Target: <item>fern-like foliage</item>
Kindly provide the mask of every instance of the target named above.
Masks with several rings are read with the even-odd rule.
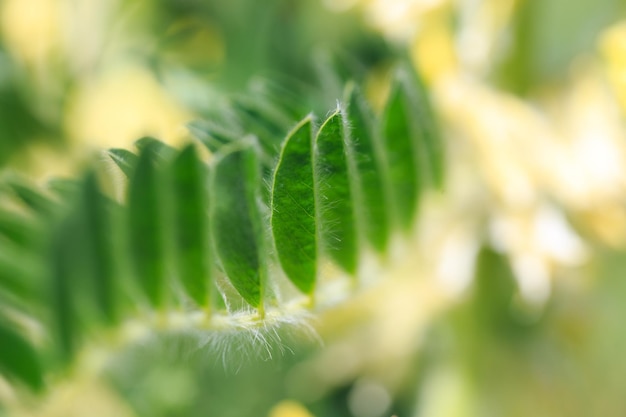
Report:
[[[348,84],[342,101],[320,121],[311,113],[298,122],[292,109],[278,101],[260,97],[238,99],[230,112],[209,122],[194,122],[189,129],[208,150],[206,159],[196,143],[177,150],[149,137],[137,141],[135,150],[111,149],[105,155],[109,170],[88,172],[81,180],[54,181],[44,191],[10,178],[3,183],[0,217],[0,295],[3,307],[0,313],[0,370],[8,378],[36,389],[43,388],[46,372],[70,364],[83,342],[99,329],[116,328],[131,318],[143,317],[157,326],[166,325],[173,311],[188,316],[199,330],[215,331],[224,326],[224,317],[234,317],[244,310],[247,326],[262,325],[288,303],[277,288],[286,286],[301,294],[305,308],[313,308],[322,263],[333,263],[348,276],[358,277],[364,253],[387,254],[391,236],[411,230],[424,189],[443,186],[443,146],[423,87],[410,69],[398,70],[382,115],[375,115],[356,84]],[[125,177],[125,195],[118,202],[104,186],[115,174]]]

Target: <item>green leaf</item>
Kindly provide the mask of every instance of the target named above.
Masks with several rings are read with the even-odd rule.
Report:
[[[347,117],[350,122],[351,130],[348,140],[348,145],[351,149],[348,155],[352,158],[355,166],[356,179],[360,193],[356,195],[358,203],[357,208],[362,219],[365,237],[372,247],[381,254],[386,251],[390,234],[390,219],[389,208],[390,194],[388,173],[386,170],[383,146],[380,135],[374,128],[375,116],[360,93],[358,87],[354,86],[347,91]]]
[[[475,325],[472,329],[478,335],[483,337],[487,335],[495,336],[504,340],[515,341],[518,336],[523,335],[525,331],[530,329],[529,325],[531,321],[524,320],[522,310],[517,310],[520,305],[515,303],[519,290],[509,259],[502,254],[488,247],[482,247],[477,254],[475,272],[469,304],[468,319],[473,320]]]
[[[212,221],[217,252],[224,270],[236,290],[252,306],[262,309],[264,284],[264,266],[260,259],[268,254],[262,252],[263,242],[260,213],[258,204],[259,196],[260,173],[256,150],[253,146],[239,145],[223,149],[214,166],[212,186]]]
[[[235,109],[240,117],[244,115],[248,117],[247,121],[252,125],[258,125],[262,126],[270,133],[277,135],[281,134],[283,129],[293,122],[292,118],[287,114],[270,99],[261,94],[253,96],[241,95],[236,98],[233,103]]]
[[[35,299],[40,293],[40,283],[38,279],[42,272],[42,260],[33,254],[27,253],[21,248],[8,244],[3,244],[0,248],[0,292],[8,293],[22,301]]]
[[[245,96],[243,96],[234,101],[234,106],[238,114],[244,125],[247,132],[255,134],[259,139],[265,153],[272,155],[276,155],[280,148],[280,142],[283,138],[284,132],[293,122],[288,116],[282,113],[280,109],[269,100],[262,96],[258,96],[253,99]]]
[[[272,113],[281,115],[274,120],[281,120],[282,127],[289,128],[296,121],[301,119],[308,111],[308,104],[306,100],[302,100],[302,93],[305,88],[306,83],[292,78],[284,77],[278,81],[260,77],[256,77],[250,82],[248,95],[261,98],[260,102],[269,109]]]
[[[310,115],[299,123],[288,135],[283,145],[278,163],[275,170],[272,184],[271,207],[271,228],[279,261],[287,277],[304,293],[309,294],[313,292],[316,278],[317,260],[316,210],[312,158],[312,120]]]
[[[159,148],[156,141],[147,144],[142,151],[135,171],[128,188],[128,231],[130,239],[130,249],[136,274],[141,289],[147,297],[152,306],[158,308],[163,306],[165,302],[165,283],[166,279],[165,254],[165,234],[163,229],[164,203],[161,195],[162,187],[161,178],[155,166],[156,153]]]
[[[236,142],[239,136],[234,136],[238,133],[230,130],[216,123],[205,121],[195,121],[188,124],[187,127],[193,136],[199,140],[211,153],[217,153],[225,145]]]
[[[444,175],[444,155],[443,142],[440,134],[435,115],[430,102],[428,96],[425,86],[419,75],[414,69],[404,67],[401,73],[401,81],[408,100],[410,120],[413,122],[411,125],[413,131],[414,145],[419,153],[422,157],[421,162],[424,166],[424,172],[431,184],[440,189],[443,187]]]
[[[85,248],[88,259],[87,267],[93,280],[92,290],[96,305],[109,324],[115,322],[117,317],[116,304],[117,287],[115,283],[117,270],[115,266],[117,262],[111,239],[111,225],[110,214],[107,209],[108,200],[101,194],[95,173],[89,173],[85,180],[83,189],[82,202],[84,213],[84,225],[86,229],[85,238]]]
[[[55,207],[54,202],[40,191],[29,185],[21,181],[12,181],[9,185],[11,189],[22,203],[34,212],[45,217],[48,217],[53,214]]]
[[[381,125],[383,141],[391,188],[393,216],[397,226],[406,231],[411,228],[417,209],[421,185],[421,172],[418,164],[419,162],[413,142],[413,133],[410,120],[416,116],[411,111],[403,86],[397,76],[391,88],[389,97],[382,116]]]
[[[43,374],[38,355],[32,345],[23,338],[20,334],[16,332],[5,322],[0,320],[0,371],[8,377],[17,379],[33,389],[39,391],[44,387]]]
[[[319,212],[319,226],[321,243],[326,251],[337,264],[350,274],[356,274],[358,252],[353,200],[353,192],[351,188],[345,141],[347,133],[343,115],[340,110],[336,110],[323,124],[316,135],[314,147],[314,174],[319,185],[317,189],[318,194],[316,199]]]
[[[52,192],[56,196],[60,199],[64,201],[73,201],[74,197],[80,192],[81,186],[81,182],[74,179],[62,178],[53,178],[46,184],[46,188]]]
[[[209,284],[211,269],[211,257],[209,239],[209,229],[207,179],[208,171],[197,155],[194,144],[183,149],[175,159],[172,166],[172,186],[174,205],[174,214],[176,230],[176,247],[180,279],[187,294],[200,306],[208,306]]]
[[[112,161],[117,165],[127,178],[131,178],[136,167],[139,159],[137,155],[127,150],[123,149],[111,149],[107,152]]]
[[[147,136],[139,139],[135,142],[135,146],[142,154],[149,146],[152,150],[152,151],[156,157],[156,161],[161,162],[166,162],[171,160],[176,154],[176,150],[170,146],[152,137]]]
[[[14,212],[0,208],[0,236],[24,248],[39,248],[39,244],[42,239],[41,238],[42,231],[38,228],[30,218]]]
[[[72,281],[75,257],[73,252],[74,226],[75,220],[66,217],[57,228],[51,241],[50,262],[50,271],[51,277],[49,291],[53,322],[56,328],[55,335],[58,341],[58,346],[62,361],[67,363],[75,351],[78,329],[77,322],[77,315],[75,309],[75,301],[73,293],[74,287]]]

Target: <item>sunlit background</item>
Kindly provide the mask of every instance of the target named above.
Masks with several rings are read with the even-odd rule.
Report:
[[[324,75],[329,57],[343,57],[375,106],[383,102],[394,57],[407,54],[428,85],[447,147],[446,191],[426,196],[414,241],[397,249],[394,262],[370,290],[356,295],[312,320],[320,339],[295,332],[269,351],[223,363],[211,349],[190,349],[166,338],[122,349],[101,377],[62,380],[41,404],[12,406],[18,416],[189,416],[352,417],[587,416],[620,416],[626,414],[626,362],[621,357],[626,348],[626,281],[621,273],[626,267],[626,3],[621,0],[226,0],[0,0],[0,175],[21,174],[42,184],[50,178],[78,173],[97,150],[113,147],[131,147],[135,139],[149,134],[175,146],[190,140],[187,122],[208,117],[230,95],[253,91],[259,78],[294,86],[295,97],[307,91],[327,107],[310,109],[324,114],[338,98]],[[15,404],[15,393],[0,379],[0,403]]]

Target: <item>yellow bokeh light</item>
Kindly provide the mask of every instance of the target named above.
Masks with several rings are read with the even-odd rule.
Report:
[[[127,65],[106,72],[93,83],[77,89],[74,93],[67,113],[66,127],[72,140],[81,142],[86,141],[98,148],[119,147],[129,147],[138,138],[148,135],[154,136],[168,144],[179,144],[188,134],[183,125],[193,119],[192,115],[181,106],[169,95],[148,70],[139,66]]]
[[[6,0],[0,3],[0,27],[4,41],[12,54],[28,65],[37,64],[42,64],[44,60],[54,53],[61,43],[61,32],[58,0]]]
[[[607,66],[607,70],[608,76],[615,89],[615,93],[620,103],[622,110],[626,112],[626,21],[625,21],[607,30],[602,37],[600,41],[600,49]]]
[[[271,409],[268,417],[314,417],[304,406],[297,402],[288,400],[280,402]]]

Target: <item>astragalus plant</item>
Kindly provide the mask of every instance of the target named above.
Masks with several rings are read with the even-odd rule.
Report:
[[[388,262],[391,242],[411,236],[424,190],[442,188],[444,165],[443,147],[425,89],[413,68],[398,66],[383,111],[376,115],[356,84],[349,81],[335,107],[323,115],[308,114],[299,120],[277,90],[266,89],[264,95],[237,98],[221,115],[189,125],[195,139],[179,150],[148,136],[137,141],[134,148],[103,151],[80,178],[54,180],[41,189],[13,176],[2,181],[0,221],[0,294],[2,301],[0,328],[0,369],[19,397],[32,400],[33,392],[42,397],[58,383],[76,378],[87,357],[96,350],[101,358],[98,366],[110,366],[119,350],[161,334],[192,338],[196,349],[232,367],[233,352],[259,349],[271,356],[275,346],[290,348],[281,335],[286,331],[314,334],[309,321],[319,312],[346,299],[372,283],[371,267],[364,267],[366,257],[383,266]]]

